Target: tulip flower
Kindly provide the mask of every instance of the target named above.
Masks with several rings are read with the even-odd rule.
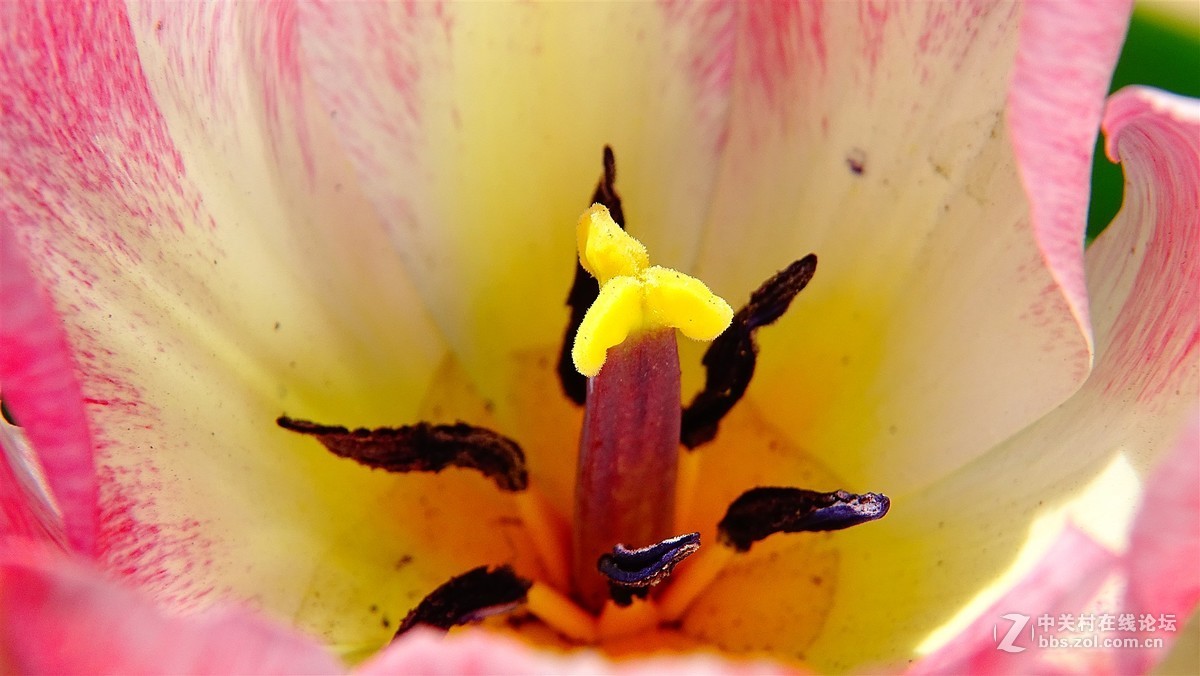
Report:
[[[1197,396],[1199,114],[1196,103],[1142,88],[1103,98],[1129,15],[1124,3],[487,5],[29,3],[7,7],[2,50],[4,182],[0,189],[0,387],[19,428],[4,427],[0,485],[0,667],[18,671],[335,671],[357,663],[362,670],[537,671],[774,669],[742,658],[824,671],[1048,668],[1043,651],[999,651],[990,631],[1004,613],[1081,612],[1114,579],[1121,585],[1121,611],[1176,615],[1181,628],[1195,608],[1195,427],[1179,431]],[[636,255],[610,270],[590,259],[573,229],[602,170],[601,188],[619,189],[627,229],[659,264],[699,279],[737,313],[766,279],[815,253],[821,262],[783,317],[746,340],[760,349],[745,396],[678,460],[676,490],[613,503],[622,518],[635,506],[670,515],[665,543],[613,542],[667,556],[651,576],[660,586],[622,609],[587,582],[568,544],[578,498],[579,436],[615,429],[565,396],[558,368],[573,260],[648,297],[654,269]],[[381,471],[333,453],[301,431],[359,428],[448,433],[458,420],[520,445],[518,481],[460,468],[431,473]],[[760,486],[891,496],[888,518],[845,531],[772,534],[741,548],[718,525],[741,496]],[[408,613],[478,567],[510,570],[523,589],[493,616],[443,638],[421,626],[391,642]],[[1085,253],[1082,245],[1092,144],[1103,116],[1109,156],[1125,167],[1128,189],[1122,215]],[[670,314],[654,335],[673,342],[679,312],[620,295],[631,332]],[[706,387],[702,345],[679,341],[683,404]],[[1144,670],[1163,653],[1158,648],[1134,655],[1101,650],[1096,668]],[[625,354],[602,339],[608,359],[577,360],[595,388]],[[722,653],[649,662],[620,660],[696,650]],[[1090,502],[1115,474],[1127,491]],[[615,148],[620,177],[598,162],[604,146]],[[951,639],[923,648],[946,625]]]

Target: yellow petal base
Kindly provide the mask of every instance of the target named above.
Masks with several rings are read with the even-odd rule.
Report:
[[[590,378],[598,374],[606,359],[607,351],[633,335],[660,328],[677,328],[692,340],[713,340],[729,326],[734,312],[728,303],[714,294],[699,280],[671,269],[649,265],[649,257],[645,247],[616,224],[605,206],[595,204],[581,216],[577,228],[577,237],[581,266],[600,282],[600,293],[580,324],[572,351],[573,362],[578,372]]]

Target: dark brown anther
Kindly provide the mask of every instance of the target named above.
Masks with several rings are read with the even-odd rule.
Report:
[[[742,552],[748,551],[753,543],[775,533],[813,532],[839,530],[882,518],[890,508],[889,497],[878,493],[854,494],[842,490],[826,493],[794,488],[760,487],[745,492],[731,504],[718,526],[718,535],[721,542]]]
[[[643,548],[629,549],[618,543],[612,551],[601,556],[597,563],[597,569],[609,579],[610,597],[620,606],[630,605],[633,595],[644,597],[649,588],[662,582],[668,577],[676,565],[700,548],[700,533],[689,533],[666,539]]]
[[[402,621],[395,635],[396,639],[417,625],[424,625],[446,630],[452,627],[477,621],[489,616],[514,610],[523,603],[532,584],[530,580],[517,576],[510,566],[502,566],[490,569],[485,566],[481,566],[451,579],[426,596]]]
[[[705,387],[682,412],[681,441],[690,450],[715,438],[721,420],[743,396],[752,378],[755,369],[758,349],[753,337],[758,328],[771,324],[784,314],[795,297],[812,280],[818,258],[811,253],[776,274],[760,286],[751,296],[749,302],[736,313],[729,328],[711,343],[702,360],[707,373]]]
[[[416,472],[439,472],[448,467],[475,469],[493,481],[503,491],[522,491],[528,486],[528,478],[523,451],[516,442],[488,429],[461,423],[450,425],[433,425],[425,423],[394,428],[360,429],[351,430],[340,426],[327,426],[283,416],[277,419],[277,424],[285,429],[314,437],[335,455],[353,460],[368,467],[397,473]]]
[[[581,406],[586,402],[587,378],[577,371],[570,355],[576,334],[586,312],[598,297],[599,291],[598,282],[582,268],[576,255],[575,275],[566,303],[570,309],[570,316],[563,340],[558,368],[561,385],[568,398]],[[615,189],[615,157],[610,146],[605,146],[603,153],[603,174],[593,194],[591,204],[600,203],[608,209],[614,221],[623,228],[625,224],[620,198]]]

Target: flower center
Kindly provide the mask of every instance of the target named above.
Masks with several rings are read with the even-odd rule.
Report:
[[[571,641],[588,643],[677,622],[731,561],[771,534],[836,530],[883,517],[890,505],[885,495],[748,485],[716,525],[716,542],[701,543],[700,534],[678,531],[676,491],[695,492],[696,449],[715,438],[721,422],[747,390],[756,365],[755,331],[778,320],[813,276],[817,258],[809,254],[767,280],[737,313],[698,280],[676,271],[651,265],[645,247],[622,229],[623,213],[615,188],[615,160],[606,147],[603,174],[591,206],[577,222],[578,264],[568,303],[572,310],[557,371],[568,399],[586,406],[580,440],[569,538],[563,518],[567,506],[550,503],[532,483],[519,442],[471,424],[437,425],[422,422],[397,428],[351,429],[280,417],[277,422],[283,428],[316,438],[335,455],[390,472],[437,472],[452,466],[481,472],[499,490],[511,495],[541,566],[536,578],[523,577],[506,565],[447,572],[446,582],[428,593],[401,624],[401,632],[420,624],[446,629],[521,607]],[[687,407],[682,406],[676,330],[691,339],[713,341],[704,358],[706,386]],[[680,473],[681,446],[689,450],[688,472]],[[677,564],[698,551],[699,555],[668,581]]]

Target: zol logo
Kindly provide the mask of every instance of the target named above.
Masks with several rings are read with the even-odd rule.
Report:
[[[1018,613],[1009,613],[1001,616],[1001,619],[1007,620],[1011,622],[1011,626],[1007,630],[1002,639],[998,638],[998,625],[993,625],[993,639],[997,641],[997,649],[1003,651],[1011,653],[1019,653],[1024,651],[1028,648],[1015,645],[1015,642],[1029,622],[1030,616]],[[1031,629],[1031,639],[1032,637],[1032,627]]]

